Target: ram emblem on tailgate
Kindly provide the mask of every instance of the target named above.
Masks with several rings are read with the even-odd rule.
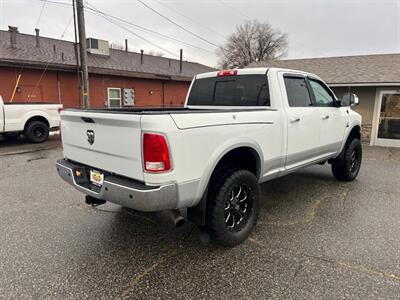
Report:
[[[93,130],[87,130],[87,140],[90,145],[92,145],[94,143],[95,139],[95,135]]]

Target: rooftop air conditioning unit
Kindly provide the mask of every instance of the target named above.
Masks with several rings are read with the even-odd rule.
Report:
[[[89,53],[101,55],[109,56],[110,51],[109,50],[109,43],[108,41],[91,38],[87,38],[86,41],[87,50]]]

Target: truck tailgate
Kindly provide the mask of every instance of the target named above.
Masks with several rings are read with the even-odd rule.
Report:
[[[64,156],[69,159],[92,167],[98,169],[114,173],[134,179],[143,181],[143,175],[141,145],[141,125],[140,123],[141,115],[137,114],[125,114],[97,112],[75,111],[64,110],[61,114],[61,128]]]

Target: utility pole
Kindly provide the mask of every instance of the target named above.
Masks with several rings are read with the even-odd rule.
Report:
[[[86,39],[85,26],[84,11],[83,0],[75,0],[76,2],[77,17],[78,29],[79,40],[80,58],[80,64],[82,72],[82,78],[83,106],[86,108],[90,107],[89,94],[89,81],[87,61]]]

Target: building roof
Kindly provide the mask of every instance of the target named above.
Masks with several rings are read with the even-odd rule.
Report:
[[[300,70],[316,74],[329,84],[334,85],[358,85],[362,84],[379,85],[394,83],[395,84],[400,84],[400,53],[398,54],[381,54],[352,56],[330,57],[321,58],[299,59],[294,59],[280,60],[262,64],[256,64],[255,66],[263,66],[285,68]]]
[[[182,72],[180,72],[179,60],[143,54],[143,65],[141,62],[141,54],[122,50],[110,49],[110,55],[106,56],[88,53],[88,62],[89,72],[94,73],[156,79],[167,79],[183,81],[189,81],[197,74],[214,70],[211,67],[197,63],[183,61]],[[40,37],[40,47],[36,47],[36,36],[22,33],[17,33],[17,38],[16,47],[11,47],[9,31],[0,30],[0,65],[21,65],[40,68],[47,67],[49,69],[76,69],[76,60],[74,46],[74,42],[44,37]]]

